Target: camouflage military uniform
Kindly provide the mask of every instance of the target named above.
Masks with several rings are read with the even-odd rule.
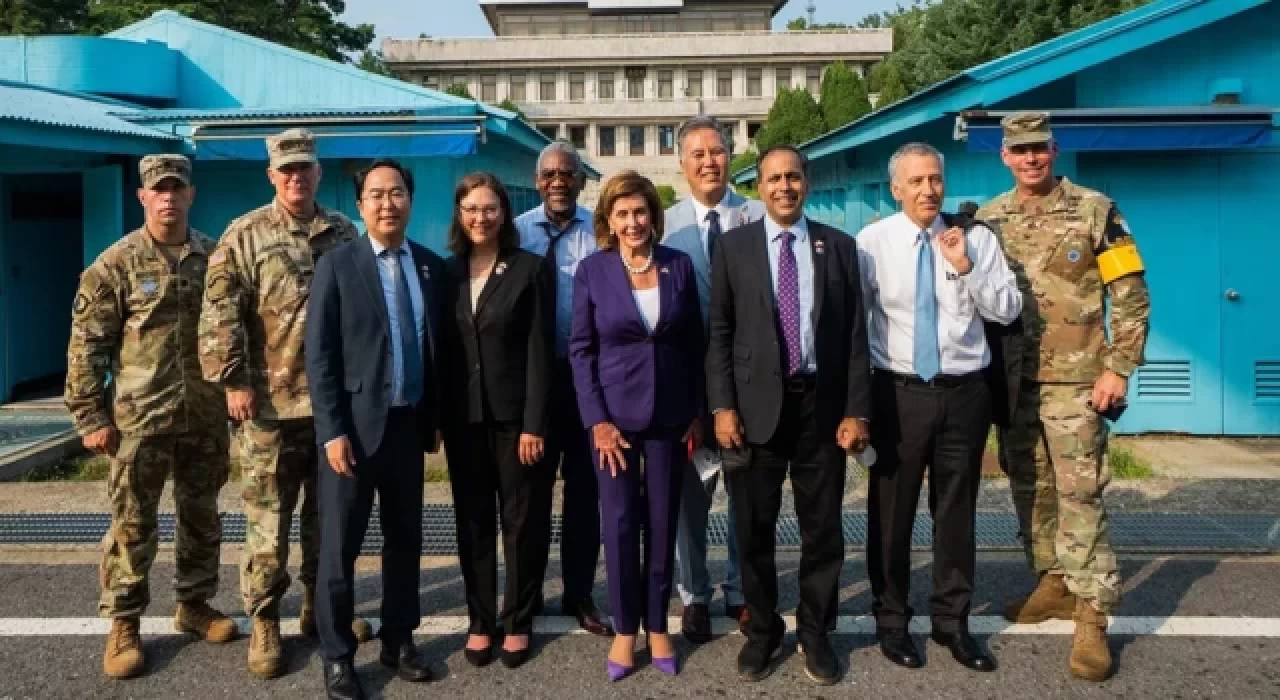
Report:
[[[1070,590],[1106,613],[1119,601],[1120,587],[1115,556],[1110,546],[1102,494],[1111,476],[1106,457],[1107,426],[1088,404],[1094,383],[1107,369],[1127,378],[1142,361],[1149,315],[1149,294],[1142,274],[1127,274],[1104,284],[1097,257],[1112,249],[1134,244],[1129,229],[1114,203],[1103,195],[1063,179],[1047,197],[1020,202],[1013,191],[1001,195],[982,208],[976,216],[997,229],[1024,297],[1023,322],[1025,329],[1022,386],[1010,427],[1001,433],[1001,444],[1029,560],[1038,573],[1062,573]],[[1104,298],[1111,299],[1110,343],[1106,337]]]
[[[256,417],[239,425],[234,439],[243,474],[243,497],[247,522],[245,547],[241,567],[241,590],[247,613],[258,614],[277,603],[290,584],[287,567],[289,527],[301,493],[299,516],[303,561],[299,578],[307,585],[315,584],[319,538],[315,494],[317,454],[303,352],[306,306],[313,272],[320,255],[359,235],[351,221],[340,213],[319,208],[311,222],[297,222],[277,200],[232,222],[209,261],[206,301],[200,323],[200,355],[205,378],[228,388],[252,388],[259,406]]]
[[[157,549],[157,508],[166,477],[173,474],[177,524],[175,585],[179,602],[204,602],[217,590],[220,535],[216,498],[228,475],[226,402],[218,389],[201,378],[197,349],[197,328],[211,239],[194,230],[172,265],[145,229],[136,230],[111,246],[83,273],[74,303],[65,393],[66,402],[81,436],[114,425],[122,436],[107,479],[113,520],[103,543],[100,613],[109,617],[139,616],[150,602],[148,574]]]

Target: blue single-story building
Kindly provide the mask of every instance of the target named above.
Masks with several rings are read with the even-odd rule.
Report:
[[[908,141],[926,141],[946,156],[948,210],[969,199],[982,203],[1012,187],[1012,178],[999,159],[999,119],[1010,111],[1030,109],[1050,111],[1059,148],[1058,173],[1112,196],[1131,225],[1145,261],[1154,307],[1146,363],[1131,380],[1131,408],[1116,428],[1123,433],[1161,431],[1209,435],[1279,435],[1280,427],[1280,237],[1272,223],[1280,196],[1280,3],[1273,0],[1157,0],[1139,9],[971,69],[803,145],[813,165],[810,214],[853,233],[874,219],[898,210],[890,194],[886,164],[891,151]],[[754,179],[754,170],[739,174],[739,182]]]
[[[351,174],[375,156],[401,158],[413,171],[418,187],[411,236],[441,251],[451,211],[453,188],[463,173],[490,170],[511,187],[516,213],[537,203],[533,180],[536,156],[548,139],[510,112],[367,72],[184,17],[172,11],[160,11],[148,19],[102,37],[70,36],[0,38],[0,401],[10,400],[15,388],[59,376],[64,371],[70,305],[81,269],[118,237],[142,223],[136,196],[138,158],[152,152],[184,153],[193,159],[196,194],[192,226],[217,237],[232,219],[270,200],[272,193],[266,175],[265,135],[301,125],[315,132],[325,173],[318,200],[357,219]]]

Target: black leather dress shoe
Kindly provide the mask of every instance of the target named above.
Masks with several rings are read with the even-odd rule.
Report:
[[[886,630],[878,632],[880,648],[884,656],[897,665],[912,669],[921,668],[923,664],[922,657],[909,634],[904,630]]]
[[[565,607],[565,614],[574,617],[583,629],[593,635],[609,637],[614,636],[614,630],[595,606],[594,602],[589,598],[577,604]]]
[[[802,642],[798,645],[798,649],[805,662],[805,672],[811,681],[820,685],[832,685],[838,682],[840,678],[840,668],[838,660],[827,638],[818,638]]]
[[[429,681],[433,679],[433,675],[428,666],[426,661],[419,653],[411,641],[407,641],[399,644],[389,644],[384,642],[379,659],[383,665],[396,671],[396,675],[403,680],[416,683]]]
[[[695,603],[685,606],[682,615],[682,635],[689,641],[696,644],[706,643],[712,641],[712,633],[709,608],[708,604]]]
[[[990,672],[996,670],[996,664],[993,658],[986,653],[966,629],[949,634],[940,632],[934,632],[931,637],[935,643],[947,647],[955,660],[964,666],[972,670],[982,672]]]
[[[365,700],[366,696],[360,684],[352,662],[347,660],[339,662],[325,662],[323,669],[327,700]]]
[[[773,672],[773,662],[779,657],[782,638],[783,634],[779,633],[768,637],[748,639],[739,653],[737,661],[739,679],[752,682],[763,680]]]
[[[746,636],[749,626],[749,613],[746,605],[732,605],[725,603],[725,613],[727,617],[735,621],[739,631],[742,635]]]

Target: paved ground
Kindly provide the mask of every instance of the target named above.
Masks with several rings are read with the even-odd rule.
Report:
[[[1273,595],[1280,572],[1280,558],[1141,557],[1121,562],[1128,589],[1114,626],[1142,633],[1112,637],[1119,673],[1100,686],[1074,681],[1065,670],[1070,626],[1006,627],[993,620],[1000,602],[1033,584],[1019,556],[996,554],[981,558],[973,627],[996,633],[982,637],[1001,664],[996,674],[978,675],[960,668],[943,651],[918,636],[929,661],[925,669],[906,672],[881,658],[872,638],[863,634],[838,634],[834,641],[847,671],[841,684],[822,689],[808,683],[790,637],[778,672],[760,684],[744,684],[735,679],[732,668],[742,637],[730,635],[698,648],[679,643],[686,670],[673,680],[648,667],[621,684],[607,684],[602,667],[608,643],[585,635],[556,633],[536,636],[534,658],[521,670],[470,668],[461,657],[461,634],[426,634],[418,639],[444,679],[426,688],[409,687],[376,666],[377,643],[364,646],[358,660],[366,685],[386,698],[437,696],[455,698],[577,698],[626,697],[823,698],[870,692],[908,698],[1201,697],[1280,698],[1280,599]],[[90,548],[8,548],[0,549],[0,667],[0,698],[270,698],[317,697],[322,693],[314,648],[295,636],[286,638],[290,672],[270,683],[252,680],[243,669],[244,639],[221,648],[194,642],[166,631],[174,606],[166,587],[173,571],[167,552],[156,565],[148,626],[159,633],[145,637],[151,674],[131,682],[111,682],[100,674],[101,632],[95,631],[96,553]],[[456,627],[465,613],[460,576],[451,559],[426,560],[421,585],[425,629]],[[850,555],[839,603],[843,629],[867,629],[870,598],[861,556]],[[378,591],[376,560],[363,561],[358,598],[362,612],[375,616]],[[797,598],[794,556],[779,560],[784,611],[793,611]],[[216,604],[229,611],[237,610],[233,549],[224,555],[224,586]],[[928,560],[920,558],[913,584],[916,609],[927,609]],[[548,612],[558,609],[558,564],[553,561],[547,584]],[[286,616],[297,615],[297,587],[282,610]],[[566,625],[562,617],[541,621],[540,628],[560,630]],[[603,574],[596,598],[604,605]]]

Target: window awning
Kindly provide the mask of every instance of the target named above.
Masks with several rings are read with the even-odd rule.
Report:
[[[1062,151],[1126,151],[1217,150],[1266,147],[1274,143],[1275,115],[1270,109],[1252,107],[1217,106],[1203,107],[1152,109],[1148,108],[1076,109],[1050,110],[1054,138]],[[971,152],[999,152],[1003,134],[999,122],[1010,111],[965,111],[956,116],[956,139],[967,141],[967,150]]]
[[[483,118],[451,117],[437,120],[426,117],[404,117],[378,120],[367,123],[297,123],[245,124],[243,120],[233,124],[194,124],[191,136],[197,160],[240,160],[267,161],[265,138],[286,128],[304,126],[316,136],[318,156],[322,159],[368,159],[384,157],[464,157],[476,153],[478,143],[484,136]]]

